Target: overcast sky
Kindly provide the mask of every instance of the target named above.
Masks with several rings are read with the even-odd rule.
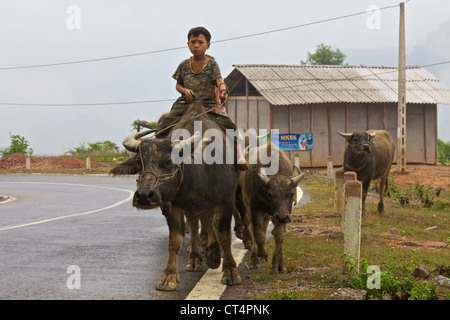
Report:
[[[179,63],[191,55],[186,45],[186,34],[191,27],[203,26],[211,30],[212,42],[314,22],[365,11],[371,6],[385,7],[400,4],[393,0],[300,1],[294,0],[161,1],[139,0],[46,0],[5,0],[0,2],[0,103],[37,104],[82,104],[176,99],[178,95],[172,75]],[[350,65],[396,66],[398,62],[398,29],[399,7],[381,10],[379,25],[370,13],[298,28],[225,42],[212,43],[208,53],[218,60],[224,79],[233,69],[233,64],[298,64],[321,43],[338,48],[347,55],[346,62]],[[151,103],[93,106],[22,106],[0,105],[0,147],[10,146],[10,134],[19,134],[27,139],[37,155],[60,155],[84,142],[111,140],[120,146],[124,137],[131,133],[131,123],[137,119],[156,121],[160,115],[170,109],[172,101]],[[406,65],[426,65],[450,60],[450,0],[410,0],[406,5]],[[438,138],[450,142],[450,105],[438,105]],[[163,52],[92,62],[33,68],[5,69],[1,68],[59,63],[135,54],[160,50]],[[450,88],[450,64],[425,68]],[[367,21],[376,23],[368,27]]]

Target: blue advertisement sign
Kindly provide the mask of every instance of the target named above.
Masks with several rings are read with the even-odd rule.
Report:
[[[289,133],[285,134],[273,134],[271,138],[271,142],[276,145],[279,149],[288,151],[290,150],[294,151],[311,150],[313,149],[313,133],[304,133],[302,134]]]

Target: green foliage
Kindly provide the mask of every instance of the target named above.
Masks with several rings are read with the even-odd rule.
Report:
[[[9,147],[1,148],[0,149],[0,153],[1,157],[5,157],[11,154],[18,153],[26,154],[31,155],[33,154],[33,149],[29,147],[29,142],[23,137],[19,135],[14,135],[10,133],[9,134],[11,139],[11,143]]]
[[[307,57],[306,61],[301,60],[301,64],[304,65],[343,65],[346,55],[338,49],[332,51],[331,46],[326,46],[322,43],[323,44],[317,45],[316,53],[307,52]]]
[[[142,130],[142,127],[150,129],[156,129],[158,124],[156,121],[150,122],[143,120],[135,120],[137,121],[133,121],[130,125],[132,127],[132,131],[138,131],[138,127],[140,126]]]
[[[449,142],[445,142],[440,139],[438,139],[438,161],[441,163],[449,163],[450,161],[450,140]]]
[[[380,284],[379,288],[368,288],[369,277],[374,276],[366,272],[370,264],[366,259],[355,259],[347,254],[343,254],[341,258],[344,260],[344,265],[348,268],[352,278],[348,284],[355,289],[362,289],[366,290],[368,299],[377,299],[382,300],[387,297],[393,300],[430,300],[436,298],[435,284],[417,280],[414,276],[414,269],[418,266],[413,252],[408,258],[401,258],[394,248],[389,248],[385,260],[380,266]],[[358,271],[357,265],[358,261],[360,266]]]
[[[394,200],[397,200],[402,207],[415,206],[421,206],[425,208],[433,208],[437,210],[441,210],[445,208],[450,207],[450,201],[443,199],[438,199],[443,188],[440,187],[433,189],[428,188],[420,184],[416,177],[414,188],[401,189],[395,184],[394,179],[388,178],[388,186],[385,192],[387,196]],[[373,189],[378,192],[378,181],[374,184]]]
[[[305,299],[304,294],[300,292],[294,291],[275,291],[271,293],[264,297],[265,300],[301,300]]]
[[[113,142],[107,140],[105,141],[89,143],[84,142],[79,144],[79,146],[72,149],[68,149],[70,150],[65,153],[68,154],[74,155],[77,154],[85,154],[100,151],[118,151],[119,147]]]

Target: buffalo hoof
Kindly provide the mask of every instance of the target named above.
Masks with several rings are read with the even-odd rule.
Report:
[[[156,287],[157,290],[166,291],[172,291],[176,290],[177,285],[178,281],[178,275],[176,274],[171,274],[169,275],[163,274],[163,276],[158,283]]]
[[[379,214],[384,214],[384,204],[382,203],[378,203],[377,212]]]
[[[273,274],[274,273],[284,273],[286,272],[286,268],[284,266],[278,267],[280,266],[273,266],[271,270]]]
[[[238,285],[242,283],[242,281],[239,275],[231,276],[226,276],[224,275],[221,280],[222,284],[229,286],[236,285]]]
[[[191,272],[202,272],[203,270],[202,264],[200,259],[196,258],[197,259],[189,259],[189,261],[185,268],[186,271]]]
[[[218,244],[216,245],[218,246],[213,246],[207,249],[206,256],[206,262],[209,268],[213,269],[217,269],[220,265],[221,261],[221,257],[220,248]]]
[[[177,283],[167,282],[165,282],[159,281],[156,287],[157,290],[164,291],[175,291],[176,289]]]

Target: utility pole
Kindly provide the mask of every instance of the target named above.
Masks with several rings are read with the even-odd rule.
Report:
[[[397,172],[401,173],[402,172],[406,173],[406,73],[405,50],[405,28],[404,5],[403,1],[400,5],[399,41],[399,52],[398,75],[398,107],[397,146]]]

